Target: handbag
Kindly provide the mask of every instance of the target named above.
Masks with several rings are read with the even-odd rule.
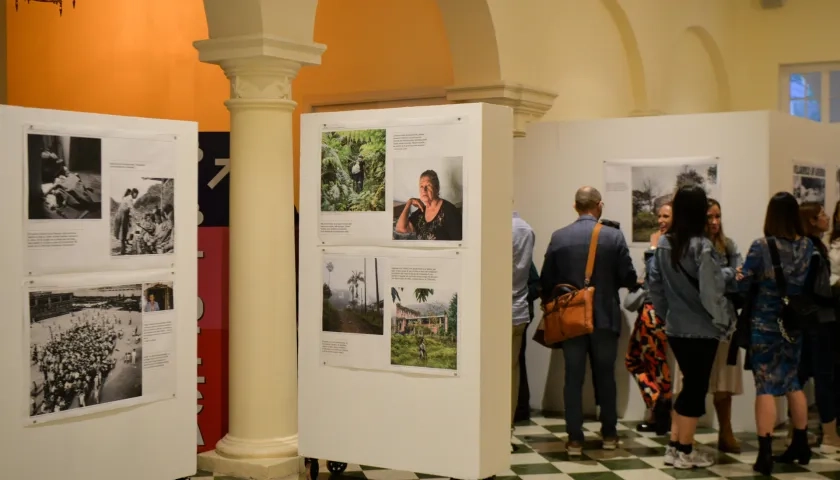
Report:
[[[782,302],[781,312],[777,320],[782,336],[788,343],[795,343],[794,336],[798,335],[811,321],[817,313],[817,308],[812,299],[806,295],[788,295],[787,290],[787,285],[783,270],[777,245],[775,239],[766,238],[773,266],[776,285]]]
[[[590,283],[596,255],[598,238],[602,225],[596,222],[592,232],[585,272],[583,287],[579,289],[570,284],[561,284],[556,286],[549,297],[542,303],[541,308],[543,314],[533,338],[538,343],[544,346],[551,347],[566,340],[592,333],[594,329],[593,318],[593,304],[595,289]]]

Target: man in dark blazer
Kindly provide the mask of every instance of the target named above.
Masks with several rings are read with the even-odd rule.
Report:
[[[599,234],[591,284],[595,288],[593,317],[594,329],[592,334],[565,340],[562,345],[565,363],[564,399],[568,439],[567,451],[568,455],[581,455],[584,436],[583,429],[582,397],[587,353],[592,357],[593,379],[599,396],[601,429],[604,449],[610,450],[618,448],[616,387],[614,371],[622,322],[622,316],[618,293],[619,289],[636,286],[637,276],[626,242],[620,230],[604,225]],[[553,233],[545,257],[540,276],[544,303],[558,284],[569,284],[582,289],[592,232],[602,213],[603,205],[601,194],[594,187],[582,187],[575,194],[575,208],[579,216],[575,222]]]

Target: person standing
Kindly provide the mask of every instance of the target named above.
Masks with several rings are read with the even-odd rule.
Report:
[[[528,323],[530,319],[528,304],[528,288],[530,269],[532,264],[535,235],[531,226],[520,217],[518,213],[514,211],[512,221],[512,278],[512,315],[513,329],[512,333],[511,410],[510,422],[512,431],[519,393],[520,369],[520,353]]]
[[[519,368],[520,374],[519,389],[517,401],[517,405],[514,418],[514,422],[526,421],[530,419],[530,396],[525,353],[527,343],[527,339],[523,339],[519,355]],[[535,314],[534,305],[534,301],[540,298],[540,285],[539,272],[532,261],[529,273],[528,286],[528,295],[527,299],[529,314],[529,321],[527,325],[534,319]]]
[[[836,371],[834,359],[837,326],[835,309],[837,301],[830,288],[830,263],[828,249],[821,239],[829,228],[829,219],[820,203],[812,202],[804,202],[799,207],[800,218],[805,234],[811,241],[815,248],[812,256],[805,288],[813,296],[819,307],[817,318],[813,325],[808,325],[804,332],[802,356],[800,364],[799,377],[800,385],[804,385],[810,377],[814,378],[816,402],[822,427],[822,436],[821,449],[827,453],[833,453],[840,449],[840,437],[837,432],[837,414],[834,388]],[[825,283],[817,282],[819,278],[829,279]]]
[[[759,439],[759,452],[753,470],[764,475],[772,474],[774,461],[807,464],[811,456],[807,433],[807,401],[799,382],[798,372],[802,350],[802,335],[787,334],[780,322],[783,306],[783,298],[804,293],[804,286],[814,249],[813,243],[806,237],[799,215],[799,206],[793,195],[787,192],[779,192],[769,200],[764,223],[764,237],[753,241],[741,270],[740,286],[745,292],[757,283],[758,289],[753,302],[750,341],[750,358],[756,389],[755,411],[757,432]],[[772,439],[776,418],[775,397],[786,396],[794,429],[791,443],[782,456],[776,458],[772,457]],[[776,275],[777,270],[785,277],[780,282]],[[786,291],[779,291],[779,283],[784,284]]]
[[[601,432],[604,450],[614,450],[618,447],[617,424],[617,406],[615,372],[619,337],[623,320],[618,292],[620,288],[630,288],[637,284],[637,275],[625,240],[620,230],[604,226],[598,236],[593,272],[590,281],[595,290],[593,313],[594,331],[590,334],[568,339],[562,343],[565,363],[564,399],[568,437],[567,454],[574,456],[581,456],[584,438],[582,395],[587,355],[593,358],[593,375],[600,407]],[[603,211],[603,204],[600,192],[593,187],[585,186],[576,191],[574,207],[579,216],[575,222],[554,232],[546,252],[540,277],[544,304],[557,285],[568,284],[579,288],[583,287],[592,233]]]
[[[679,187],[672,202],[673,222],[667,233],[661,237],[652,259],[648,265],[649,290],[656,314],[664,319],[668,344],[673,352],[683,376],[682,388],[675,402],[670,441],[665,453],[665,464],[681,470],[710,466],[715,462],[710,456],[692,448],[698,419],[704,415],[710,377],[720,340],[728,336],[735,324],[735,311],[730,301],[725,297],[726,283],[735,281],[736,273],[735,268],[721,268],[719,255],[705,233],[707,221],[707,199],[705,191],[696,184]]]
[[[713,394],[713,399],[719,425],[718,440],[718,450],[727,453],[741,453],[741,447],[733,432],[731,423],[732,403],[732,396],[743,394],[743,363],[740,348],[731,347],[732,343],[724,340],[720,343],[711,374],[709,391]],[[706,234],[719,254],[722,267],[737,268],[741,266],[742,258],[734,241],[725,236],[722,224],[721,204],[716,200],[709,198],[708,202]],[[736,290],[738,285],[732,285]]]

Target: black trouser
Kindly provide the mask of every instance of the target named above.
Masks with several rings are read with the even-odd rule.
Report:
[[[809,378],[815,378],[815,395],[821,423],[827,423],[836,420],[837,415],[836,404],[838,392],[836,386],[834,355],[834,347],[836,335],[838,330],[834,323],[822,323],[808,327],[804,332],[802,356],[799,369],[799,380],[803,389]]]
[[[514,421],[522,421],[530,418],[530,394],[527,373],[525,351],[528,340],[527,335],[523,338],[519,354],[519,362],[520,378],[517,405],[516,411],[514,417]]]
[[[683,377],[682,388],[674,405],[674,410],[683,417],[696,418],[702,417],[705,413],[705,406],[711,374],[719,343],[718,339],[674,337],[668,336],[668,343],[674,354]]]

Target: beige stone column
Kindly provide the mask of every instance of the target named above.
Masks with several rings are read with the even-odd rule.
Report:
[[[297,455],[297,362],[295,304],[292,139],[292,114],[296,104],[291,98],[291,83],[301,66],[318,64],[325,47],[315,44],[300,44],[265,34],[196,41],[201,61],[220,65],[231,83],[231,97],[226,103],[231,115],[229,314],[229,432],[216,446],[216,451],[199,457],[199,468],[244,478],[269,479],[297,476],[302,470],[302,460]]]
[[[514,137],[524,137],[528,123],[538,121],[550,110],[557,95],[557,93],[516,83],[499,82],[483,85],[455,86],[447,88],[447,100],[454,103],[481,102],[503,105],[513,108],[514,112]]]

